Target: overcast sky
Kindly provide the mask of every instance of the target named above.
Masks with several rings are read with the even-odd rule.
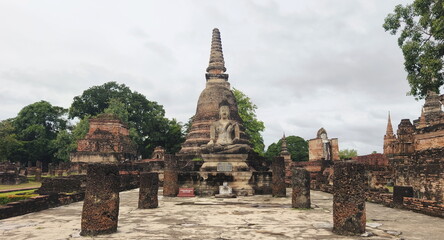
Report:
[[[205,70],[208,65],[212,29],[216,27],[220,29],[226,66],[231,86],[245,92],[257,106],[257,117],[265,123],[266,129],[263,133],[266,146],[278,140],[283,134],[300,136],[306,139],[314,138],[318,129],[324,126],[330,138],[339,138],[339,149],[354,148],[361,155],[375,151],[382,152],[383,137],[386,129],[388,111],[391,111],[395,131],[401,118],[418,119],[423,101],[418,102],[406,94],[409,89],[403,65],[402,53],[397,44],[397,37],[385,32],[382,26],[385,17],[398,4],[412,1],[368,0],[298,0],[276,1],[229,0],[221,1],[196,0],[158,1],[41,1],[0,0],[0,120],[15,117],[22,107],[43,99],[54,105],[68,108],[74,98],[90,87],[112,81],[122,83],[164,106],[167,117],[185,122],[195,113],[198,96],[205,86]]]

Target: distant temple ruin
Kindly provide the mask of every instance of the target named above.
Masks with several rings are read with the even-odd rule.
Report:
[[[384,137],[384,153],[388,158],[394,173],[393,177],[395,185],[404,186],[412,186],[414,191],[414,197],[442,202],[444,201],[444,113],[442,109],[441,97],[434,92],[429,92],[419,118],[412,123],[409,119],[402,119],[398,127],[397,134],[395,135],[392,127],[390,115],[389,115],[386,133]]]
[[[316,161],[323,160],[332,161],[339,160],[339,154],[338,139],[336,138],[329,139],[326,131],[323,127],[317,131],[317,137],[308,141],[309,145],[309,161]]]
[[[101,114],[97,118],[89,119],[89,130],[85,138],[78,141],[77,152],[71,154],[71,162],[96,163],[120,163],[136,159],[137,149],[135,143],[133,143],[129,137],[128,127],[115,116],[110,114]]]

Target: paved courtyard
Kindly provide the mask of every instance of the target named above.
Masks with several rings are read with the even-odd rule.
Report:
[[[137,209],[138,195],[138,189],[121,193],[119,224],[118,232],[110,235],[103,235],[92,238],[79,236],[82,201],[72,204],[12,218],[0,220],[0,239],[127,239],[277,239],[444,239],[444,219],[422,215],[408,211],[388,208],[375,204],[367,203],[367,232],[373,236],[365,237],[349,237],[336,235],[331,232],[332,224],[332,194],[315,191],[311,193],[313,209],[299,210],[291,209],[291,198],[273,198],[269,195],[249,197],[241,197],[233,199],[199,198],[164,198],[159,193],[159,209]]]

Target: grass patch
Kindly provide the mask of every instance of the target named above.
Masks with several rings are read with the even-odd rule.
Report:
[[[34,190],[27,190],[25,191],[18,191],[5,193],[1,193],[0,196],[0,205],[2,205],[6,204],[10,202],[15,202],[21,200],[27,199],[39,195],[34,193]]]
[[[203,161],[203,159],[201,158],[193,158],[192,161]]]
[[[387,186],[387,185],[384,187],[388,189],[390,193],[393,193],[393,188],[395,187],[391,186]]]
[[[41,184],[40,182],[27,182],[29,183],[25,183],[16,185],[0,185],[0,190],[10,190],[14,189],[29,188],[33,187],[38,188],[42,185]]]

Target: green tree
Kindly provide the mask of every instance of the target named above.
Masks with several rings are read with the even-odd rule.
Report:
[[[22,142],[17,139],[16,132],[11,119],[7,119],[0,122],[0,162],[18,160],[20,156],[23,151],[23,146]]]
[[[40,101],[24,107],[12,121],[17,136],[17,140],[19,140],[23,146],[23,150],[18,160],[25,164],[28,161],[34,162],[38,161],[47,162],[51,162],[55,160],[53,153],[55,152],[52,142],[56,138],[58,133],[66,129],[67,123],[65,117],[67,110],[57,106],[53,106],[48,102],[44,101]]]
[[[55,162],[68,162],[70,158],[70,153],[74,151],[77,147],[76,141],[74,138],[73,134],[67,130],[63,130],[58,133],[56,138],[51,142],[51,145],[54,150],[54,154]]]
[[[308,142],[304,139],[302,137],[296,136],[287,136],[286,139],[287,147],[288,151],[291,155],[292,160],[295,161],[308,161]],[[282,143],[282,139],[281,139],[276,143],[272,143],[267,149],[265,156],[267,159],[271,160],[275,157],[280,155],[281,151]]]
[[[239,90],[233,88],[233,93],[235,97],[238,107],[238,111],[240,116],[243,121],[243,125],[245,128],[246,134],[248,135],[253,146],[253,150],[262,156],[264,153],[264,147],[265,147],[263,139],[261,132],[264,131],[265,127],[263,122],[258,120],[255,112],[257,108],[257,106],[251,102],[251,99]]]
[[[358,156],[357,150],[353,149],[344,149],[339,151],[339,156],[341,160],[346,159],[352,159],[350,158],[354,157]]]
[[[439,89],[444,83],[443,69],[444,59],[443,61],[444,51],[444,0],[415,0],[413,4],[401,5],[397,5],[394,10],[394,13],[388,14],[383,25],[384,29],[394,35],[401,29],[400,35],[398,39],[398,44],[402,51],[405,59],[404,66],[408,74],[407,79],[410,85],[411,89],[409,93],[417,98],[423,98],[427,95],[428,91],[433,91],[439,93]]]
[[[168,120],[165,116],[165,112],[162,106],[154,102],[147,100],[145,96],[132,90],[123,84],[119,84],[115,82],[109,82],[99,86],[94,86],[84,91],[82,95],[76,96],[69,110],[69,118],[77,117],[81,119],[87,116],[96,116],[106,111],[109,113],[114,113],[124,121],[126,120],[130,129],[131,136],[138,146],[139,153],[144,157],[148,157],[156,146],[163,146],[170,153],[174,153],[180,144],[176,143],[184,138],[182,131],[174,131],[177,122]]]
[[[107,108],[103,111],[105,112],[103,113],[112,114],[118,117],[122,122],[127,123],[128,123],[129,113],[126,105],[118,99],[115,99],[113,98],[109,100],[109,104]]]

